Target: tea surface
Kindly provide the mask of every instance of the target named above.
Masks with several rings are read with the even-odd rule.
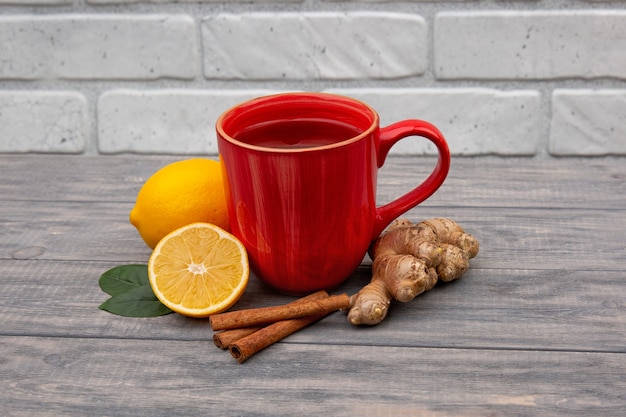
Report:
[[[277,120],[251,126],[234,135],[235,139],[251,145],[272,148],[308,148],[328,145],[344,141],[359,135],[361,131],[357,127],[339,121],[324,119],[296,119],[294,120]]]

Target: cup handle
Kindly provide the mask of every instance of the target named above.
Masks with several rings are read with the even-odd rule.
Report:
[[[438,161],[432,172],[420,185],[398,198],[376,209],[376,216],[372,239],[376,239],[389,224],[398,217],[428,198],[442,185],[447,176],[450,165],[450,151],[443,134],[433,125],[427,122],[419,120],[405,120],[380,128],[380,139],[377,151],[378,168],[382,167],[389,151],[393,145],[402,139],[411,136],[419,136],[428,139],[438,148]]]

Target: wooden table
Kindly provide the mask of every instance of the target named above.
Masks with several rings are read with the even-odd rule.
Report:
[[[377,327],[354,327],[338,312],[272,346],[242,364],[214,346],[208,321],[173,315],[142,319],[119,317],[97,309],[108,296],[98,288],[98,276],[115,265],[147,262],[150,252],[127,219],[141,184],[158,168],[181,157],[0,155],[0,416],[274,416],[278,415],[347,416],[625,416],[626,402],[626,159],[564,159],[550,160],[479,158],[455,158],[447,182],[432,198],[406,215],[413,221],[441,215],[455,219],[480,240],[482,250],[463,279],[438,286],[407,304],[393,304],[389,316]],[[379,201],[387,201],[425,175],[435,161],[428,158],[390,157],[379,178]],[[285,303],[292,298],[274,294],[253,278],[236,309]],[[369,280],[368,259],[337,292],[354,293]]]

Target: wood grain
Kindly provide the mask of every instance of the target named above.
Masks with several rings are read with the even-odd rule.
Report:
[[[519,271],[471,269],[465,276],[456,282],[441,284],[409,303],[393,303],[388,318],[378,326],[357,328],[349,324],[344,313],[337,312],[311,327],[316,331],[298,333],[289,338],[293,343],[386,345],[405,346],[478,348],[482,347],[626,352],[626,294],[622,271]],[[109,297],[98,288],[97,279],[109,264],[100,264],[57,262],[14,261],[0,263],[2,333],[6,335],[55,336],[72,335],[78,337],[110,338],[129,337],[141,339],[210,340],[213,332],[207,319],[192,319],[173,314],[156,318],[130,319],[109,314],[96,307]],[[273,293],[253,278],[243,297],[233,308],[238,309],[283,304],[294,299]],[[335,292],[355,293],[369,279],[369,272],[353,274],[349,281]]]
[[[144,415],[168,416],[227,415],[273,416],[278,415],[386,416],[392,415],[461,416],[537,415],[564,416],[618,416],[623,411],[626,367],[623,355],[608,353],[569,353],[542,351],[408,348],[388,346],[373,350],[369,346],[305,345],[276,344],[240,365],[227,353],[204,341],[124,340],[4,337],[0,342],[0,349],[13,355],[0,364],[2,406],[5,416],[25,416],[109,415],[118,417]]]
[[[513,269],[622,269],[626,255],[626,239],[623,233],[626,228],[626,216],[620,210],[604,210],[599,213],[569,208],[551,209],[479,208],[446,208],[420,207],[405,214],[413,221],[442,216],[455,219],[470,233],[474,234],[481,243],[481,252],[475,261],[475,267]],[[150,252],[128,219],[132,203],[86,202],[49,202],[38,204],[10,200],[3,202],[0,211],[1,218],[7,219],[0,224],[0,259],[25,259],[29,253],[38,259],[55,260],[92,260],[146,263]]]
[[[534,207],[551,208],[560,207],[600,209],[623,209],[626,204],[626,164],[623,159],[566,159],[536,160],[525,158],[483,158],[454,158],[448,176],[443,186],[422,206],[479,207]],[[168,163],[185,158],[181,156],[110,156],[36,155],[0,156],[0,200],[94,201],[123,202],[132,203],[141,186],[149,176]],[[435,164],[435,160],[428,157],[412,157],[390,156],[380,171],[378,181],[378,199],[381,204],[408,190],[423,180]],[[207,156],[213,160],[217,156]]]
[[[626,405],[626,262],[626,160],[618,158],[540,160],[517,158],[459,158],[454,160],[448,180],[434,196],[405,215],[414,221],[437,216],[452,217],[478,238],[482,248],[467,274],[458,281],[439,285],[407,304],[393,303],[386,321],[374,327],[352,327],[340,311],[268,348],[240,366],[228,353],[214,347],[208,319],[191,319],[174,314],[148,319],[122,318],[97,309],[108,296],[97,287],[100,274],[123,263],[147,263],[150,252],[127,219],[136,195],[144,180],[163,165],[181,158],[174,156],[138,156],[0,155],[0,415],[5,416],[270,415],[397,416],[622,416]],[[379,175],[378,199],[383,203],[399,195],[428,173],[432,158],[391,157]],[[236,309],[284,304],[296,298],[275,294],[253,276]],[[370,260],[366,255],[360,268],[332,293],[354,293],[370,279]]]

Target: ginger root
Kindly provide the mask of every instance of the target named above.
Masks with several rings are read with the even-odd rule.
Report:
[[[469,269],[469,260],[477,255],[479,250],[479,243],[473,236],[464,232],[463,228],[454,221],[446,218],[434,218],[415,224],[405,219],[395,220],[372,245],[369,252],[373,260],[371,282],[351,297],[348,319],[353,325],[366,324],[370,325],[377,324],[385,318],[392,299],[402,302],[411,301],[418,295],[434,287],[438,280],[449,282],[461,276]]]

